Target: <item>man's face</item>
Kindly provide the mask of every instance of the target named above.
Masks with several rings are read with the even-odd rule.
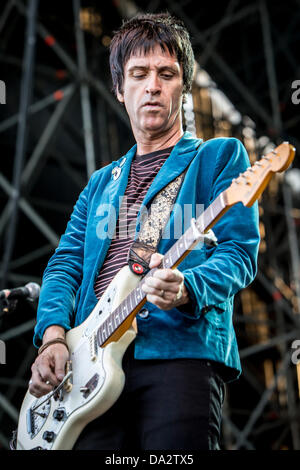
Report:
[[[164,52],[158,44],[153,51],[149,51],[148,55],[132,55],[125,65],[124,70],[124,76],[123,93],[117,92],[118,100],[124,103],[130,119],[133,131],[136,137],[142,135],[140,133],[156,135],[164,132],[175,126],[181,127],[181,114],[183,83],[183,77],[182,68],[178,62],[176,56],[171,55],[166,49]]]

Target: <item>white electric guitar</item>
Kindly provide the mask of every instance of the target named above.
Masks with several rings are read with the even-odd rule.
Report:
[[[151,276],[157,268],[150,270],[143,279],[130,271],[129,266],[124,266],[115,277],[87,319],[79,326],[67,332],[66,338],[70,351],[70,360],[67,364],[66,374],[61,384],[50,393],[38,399],[27,392],[22,405],[19,418],[16,448],[20,450],[68,450],[72,448],[82,430],[88,423],[104,413],[114,404],[123,390],[125,378],[122,368],[122,358],[129,344],[135,339],[136,333],[133,323],[135,316],[146,301],[146,295],[141,287],[146,276]],[[175,269],[223,214],[233,205],[240,202],[249,207],[260,196],[274,173],[283,171],[288,168],[294,157],[295,149],[287,143],[283,143],[264,157],[233,181],[228,189],[222,192],[197,220],[193,219],[190,227],[164,256],[161,267]]]

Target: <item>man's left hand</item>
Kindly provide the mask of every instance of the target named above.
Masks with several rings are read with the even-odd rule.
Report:
[[[172,269],[165,268],[161,269],[157,269],[152,276],[146,277],[142,287],[143,291],[147,294],[147,300],[163,310],[171,310],[171,309],[185,304],[189,302],[188,292],[184,284],[184,275],[177,269]],[[158,253],[154,253],[151,258],[149,265],[151,269],[159,266],[163,257],[164,256]]]

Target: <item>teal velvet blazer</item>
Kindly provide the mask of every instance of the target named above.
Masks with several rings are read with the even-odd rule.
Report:
[[[148,302],[144,305],[143,314],[137,316],[138,333],[135,343],[135,355],[136,359],[205,358],[221,363],[227,372],[227,381],[239,376],[241,368],[236,338],[232,320],[234,295],[252,282],[256,273],[259,240],[258,211],[257,202],[250,209],[239,203],[228,210],[212,229],[218,240],[218,246],[214,248],[199,244],[183,261],[178,267],[183,273],[191,301],[189,307],[164,311]],[[94,283],[105,258],[117,220],[121,197],[125,191],[131,164],[136,152],[136,145],[126,155],[94,173],[79,197],[64,234],[44,273],[38,308],[34,339],[35,346],[39,347],[45,329],[52,324],[60,325],[67,330],[83,322],[98,302],[94,292]],[[186,132],[177,144],[153,181],[143,202],[147,208],[156,194],[187,167],[187,171],[167,227],[171,237],[163,236],[157,250],[163,254],[175,243],[174,224],[179,206],[190,208],[186,212],[182,226],[188,227],[190,218],[197,216],[199,207],[206,209],[219,193],[230,186],[232,180],[249,166],[248,155],[242,143],[234,138],[216,138],[203,142]],[[120,171],[119,177],[115,179],[113,174]]]

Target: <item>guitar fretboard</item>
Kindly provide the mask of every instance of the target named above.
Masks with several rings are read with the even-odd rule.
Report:
[[[190,226],[186,231],[165,254],[160,267],[163,268],[173,268],[177,266],[201,240],[204,233],[211,228],[214,224],[227,209],[222,192],[205,211],[196,219],[195,223],[197,230]],[[148,272],[140,282],[121,303],[102,323],[99,327],[97,333],[98,343],[100,348],[110,337],[135,310],[136,314],[146,302],[146,293],[142,290],[142,286],[148,276],[152,276],[158,268],[153,268]]]

